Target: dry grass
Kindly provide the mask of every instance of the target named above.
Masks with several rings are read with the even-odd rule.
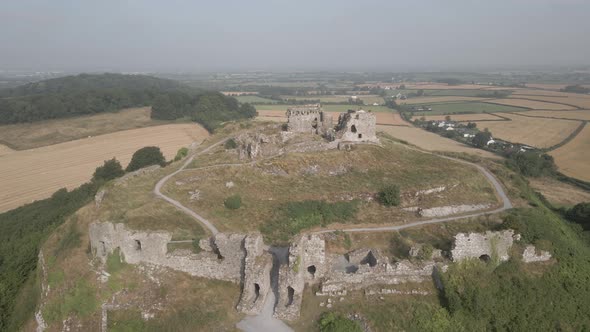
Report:
[[[542,117],[548,117],[565,119],[580,120],[585,120],[590,121],[590,110],[568,110],[564,111],[532,111],[522,112],[523,115],[526,115]]]
[[[559,143],[569,136],[581,123],[575,121],[525,117],[513,114],[508,114],[504,113],[501,115],[511,119],[511,121],[485,122],[476,122],[479,129],[489,128],[494,137],[517,143],[521,143],[540,148],[547,148]]]
[[[498,156],[487,151],[470,147],[450,139],[442,137],[436,134],[414,127],[401,127],[381,126],[377,125],[377,130],[388,134],[396,138],[410,143],[428,151],[441,151],[450,152],[467,153],[483,157],[498,159]]]
[[[522,96],[528,99],[532,99],[542,101],[565,104],[572,105],[581,108],[586,109],[590,109],[590,95],[579,94],[558,92],[550,91],[528,90],[523,90],[516,92],[511,97],[517,98]]]
[[[478,114],[462,114],[450,115],[451,120],[461,122],[465,121],[498,120],[503,120],[497,116],[493,114],[483,113]],[[438,121],[446,119],[446,115],[433,115],[429,116],[425,116],[427,121]]]
[[[590,181],[590,126],[586,125],[584,129],[569,143],[555,150],[550,153],[555,159],[560,171],[569,176],[586,181]]]
[[[0,157],[0,183],[3,189],[0,193],[0,211],[4,211],[38,199],[46,198],[58,189],[65,187],[71,189],[89,180],[95,169],[105,160],[115,157],[125,166],[129,161],[133,153],[141,147],[153,145],[160,147],[167,159],[173,158],[180,147],[188,145],[194,141],[201,140],[208,136],[206,130],[197,124],[173,124],[147,128],[130,130],[28,150],[14,152]]]
[[[489,100],[486,102],[497,104],[528,108],[530,109],[547,110],[559,110],[572,109],[571,106],[555,103],[537,101],[522,99],[518,99],[510,98],[508,99],[497,99]]]
[[[152,120],[150,117],[151,107],[143,107],[123,110],[115,113],[108,113],[64,119],[51,120],[24,124],[19,124],[0,126],[0,141],[14,149],[18,150],[22,150],[52,145],[78,139],[110,133],[124,130],[133,129],[169,123],[169,121]]]
[[[275,159],[263,161],[254,166],[240,166],[187,170],[179,174],[162,189],[165,193],[208,218],[222,231],[250,231],[275,218],[277,209],[287,202],[310,200],[325,200],[329,202],[345,201],[356,198],[361,200],[360,211],[353,222],[359,224],[404,223],[417,217],[413,213],[387,208],[372,201],[365,201],[366,197],[371,197],[386,183],[396,183],[403,192],[414,193],[419,190],[442,186],[459,185],[441,194],[425,197],[418,203],[404,200],[404,204],[419,204],[424,207],[480,203],[484,202],[495,203],[496,199],[493,191],[485,179],[476,169],[432,155],[414,151],[383,138],[384,147],[368,146],[359,146],[351,152],[332,150],[319,153],[293,153]],[[239,210],[227,210],[223,204],[224,199],[238,193],[244,202]],[[196,189],[201,192],[200,199],[191,202],[189,192]],[[330,175],[341,169],[342,165],[348,165],[344,175]],[[316,168],[318,173],[307,175],[308,170]],[[231,181],[235,185],[228,189],[225,184]]]
[[[443,102],[464,101],[480,101],[485,99],[483,98],[474,97],[458,96],[436,96],[432,97],[422,97],[412,98],[404,100],[397,100],[396,102],[399,104],[418,104],[439,103]]]
[[[570,206],[584,202],[590,202],[590,192],[585,191],[575,186],[561,182],[552,178],[545,177],[543,178],[530,178],[529,182],[532,188],[542,193],[552,204],[560,206]]]

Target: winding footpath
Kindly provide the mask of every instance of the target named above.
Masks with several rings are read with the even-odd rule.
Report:
[[[167,182],[171,178],[182,171],[193,161],[195,157],[206,153],[215,147],[226,142],[230,138],[228,138],[215,143],[203,150],[190,156],[180,168],[174,172],[166,176],[159,181],[154,188],[153,193],[158,197],[168,202],[174,206],[178,209],[184,212],[197,220],[204,226],[214,235],[219,233],[218,229],[208,220],[190,209],[186,207],[179,202],[161,193],[161,189]]]

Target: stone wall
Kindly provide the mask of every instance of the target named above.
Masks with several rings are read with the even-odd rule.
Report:
[[[237,307],[238,311],[252,315],[260,313],[268,295],[271,290],[271,282],[270,275],[273,263],[273,259],[271,254],[263,250],[264,243],[261,235],[257,234],[246,237],[244,244],[246,252],[244,272],[243,288],[240,301]]]
[[[166,267],[185,272],[195,276],[230,281],[238,283],[242,280],[242,267],[246,252],[244,245],[245,234],[225,234],[221,233],[210,239],[210,246],[206,246],[202,252],[196,254],[188,250],[178,250],[171,253],[167,253],[167,246],[171,239],[171,235],[166,232],[149,232],[129,230],[124,224],[102,223],[92,223],[89,232],[92,251],[101,261],[105,262],[108,255],[119,249],[121,257],[129,264],[147,263]]]
[[[336,138],[346,142],[378,142],[376,135],[376,118],[373,113],[362,110],[356,111],[350,110],[346,113],[342,113],[339,117],[336,129]]]
[[[305,105],[289,108],[286,113],[288,119],[287,126],[288,131],[292,132],[311,133],[318,134],[318,128],[322,127],[323,113],[319,104],[313,104],[309,105]]]
[[[505,261],[509,259],[509,250],[513,244],[514,238],[514,230],[506,230],[498,232],[488,231],[484,233],[469,233],[471,234],[460,233],[455,236],[454,247],[451,252],[453,261],[457,261],[470,258],[479,258],[483,260],[489,260],[496,256],[501,261]]]

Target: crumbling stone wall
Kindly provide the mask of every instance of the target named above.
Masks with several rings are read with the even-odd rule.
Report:
[[[235,140],[237,144],[238,155],[240,160],[249,159],[254,159],[276,155],[281,152],[281,145],[280,147],[281,139],[276,135],[269,135],[255,132],[257,133],[244,133],[236,137]]]
[[[336,138],[346,142],[378,142],[376,135],[376,116],[371,112],[367,112],[363,110],[356,111],[350,110],[346,113],[342,113],[339,117],[336,129]]]
[[[314,234],[312,235],[301,235],[296,238],[289,248],[289,253],[288,264],[281,267],[279,271],[279,299],[275,311],[274,316],[280,319],[293,320],[298,318],[302,299],[302,295],[306,282],[312,284],[317,282],[326,274],[325,255],[325,241],[320,235]]]
[[[547,251],[540,250],[538,254],[536,248],[532,245],[528,245],[525,249],[522,256],[522,260],[526,263],[537,262],[547,261],[551,259],[552,255]]]
[[[318,134],[324,135],[328,133],[333,127],[332,117],[321,110],[320,104],[312,104],[308,105],[305,105],[289,108],[286,113],[288,119],[287,126],[287,130],[291,132],[296,132]]]
[[[268,294],[271,290],[270,272],[272,268],[273,261],[270,253],[264,251],[263,247],[264,245],[262,236],[259,233],[254,235],[250,235],[245,238],[244,246],[247,253],[245,260],[243,288],[240,300],[237,309],[241,312],[254,315],[260,313],[265,302]]]
[[[202,252],[196,254],[188,250],[179,250],[168,254],[167,246],[171,239],[171,235],[166,232],[148,232],[129,230],[124,224],[102,223],[92,223],[89,230],[92,251],[101,261],[106,262],[106,258],[118,248],[121,255],[127,263],[134,264],[145,263],[158,265],[189,273],[194,276],[230,281],[238,283],[242,280],[242,267],[246,252],[243,242],[247,235],[241,234],[218,234],[210,240],[210,245],[204,247]]]
[[[479,258],[483,260],[489,260],[494,257],[496,257],[501,261],[505,261],[509,259],[509,250],[513,244],[514,238],[514,230],[506,230],[498,232],[488,231],[484,233],[469,233],[471,234],[460,233],[455,236],[454,247],[451,252],[452,258],[455,261],[471,258]]]

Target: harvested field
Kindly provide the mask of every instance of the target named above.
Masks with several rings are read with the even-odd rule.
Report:
[[[590,202],[590,192],[585,191],[573,185],[568,184],[549,177],[544,177],[542,178],[530,178],[529,182],[532,188],[542,193],[552,204],[560,206],[570,206],[584,202]]]
[[[530,89],[518,89],[513,92],[514,95],[522,95],[543,96],[554,96],[567,98],[569,94],[567,93],[562,92],[558,91],[540,90]],[[515,96],[516,99],[519,96]]]
[[[486,128],[490,130],[494,137],[517,143],[521,143],[540,148],[547,148],[559,143],[568,137],[580,124],[576,121],[526,117],[513,114],[500,114],[503,116],[511,119],[511,121],[485,122],[477,122],[477,127],[481,129]]]
[[[584,109],[590,109],[590,95],[579,94],[558,92],[548,91],[528,90],[524,90],[514,94],[511,97],[517,98],[522,97],[535,100],[564,104],[573,106]]]
[[[482,89],[486,88],[486,86],[471,84],[449,85],[445,83],[434,83],[427,82],[423,83],[409,83],[405,84],[406,89],[426,89],[430,90],[445,89],[468,89],[475,90]]]
[[[368,111],[379,112],[392,112],[392,110],[385,106],[377,106],[367,105],[363,106],[351,105],[322,105],[322,109],[326,112],[336,112],[340,113],[345,112],[350,109],[354,110],[363,109]],[[284,113],[288,108],[300,106],[302,105],[256,105],[256,108],[259,113],[262,111],[281,111]]]
[[[556,118],[578,120],[583,120],[590,121],[590,110],[567,110],[565,111],[532,111],[522,112],[523,115]]]
[[[351,95],[316,95],[300,96],[286,95],[282,95],[281,98],[284,99],[307,100],[319,100],[323,103],[329,102],[330,103],[347,103]],[[362,100],[366,104],[374,104],[372,103],[384,104],[384,98],[378,95],[357,95],[358,98]]]
[[[472,97],[462,96],[435,96],[431,97],[423,97],[411,98],[406,100],[402,100],[396,101],[400,104],[417,104],[438,103],[444,102],[463,101],[480,101],[485,99],[483,98]]]
[[[546,110],[561,110],[572,109],[571,106],[555,103],[546,102],[530,100],[522,99],[517,99],[511,98],[509,99],[495,99],[486,101],[486,102],[496,104],[506,105],[527,108],[531,109]]]
[[[555,158],[555,161],[561,172],[569,176],[586,181],[590,181],[590,126],[586,125],[584,129],[569,143],[549,153]]]
[[[23,150],[56,144],[78,139],[126,130],[170,123],[169,121],[152,120],[150,117],[151,107],[143,107],[123,110],[115,113],[108,113],[64,119],[50,120],[31,123],[7,125],[0,126],[0,143],[5,144],[16,150]]]
[[[89,180],[97,166],[101,165],[103,161],[115,157],[126,167],[133,153],[141,147],[153,145],[160,147],[168,160],[173,158],[180,147],[186,146],[195,141],[202,140],[208,136],[207,131],[199,125],[193,124],[171,124],[147,128],[129,130],[23,151],[17,151],[0,157],[0,184],[3,189],[0,193],[0,211],[5,211],[35,200],[45,198],[57,190],[64,187],[71,189]]]
[[[493,121],[499,121],[503,120],[503,119],[493,114],[485,113],[481,113],[479,114],[459,114],[451,115],[451,120],[461,122],[465,122],[469,121],[472,122],[485,120],[486,121],[490,120]],[[433,115],[431,116],[425,116],[427,121],[438,121],[445,120],[446,116],[444,115]]]
[[[433,104],[428,104],[428,106],[432,108],[432,111],[414,112],[416,114],[421,116],[424,115],[440,115],[455,114],[478,113],[490,113],[513,112],[518,112],[527,110],[527,109],[519,107],[486,103],[487,102],[458,101],[460,102],[452,102]]]
[[[388,134],[397,139],[406,141],[411,144],[415,145],[425,150],[450,152],[467,153],[482,157],[498,159],[500,157],[490,152],[479,149],[473,148],[450,139],[442,137],[436,134],[414,127],[395,127],[378,125],[377,130]]]
[[[565,88],[568,84],[554,84],[534,83],[528,83],[527,82],[526,87],[538,89],[549,90],[553,90],[558,91],[561,89]]]

